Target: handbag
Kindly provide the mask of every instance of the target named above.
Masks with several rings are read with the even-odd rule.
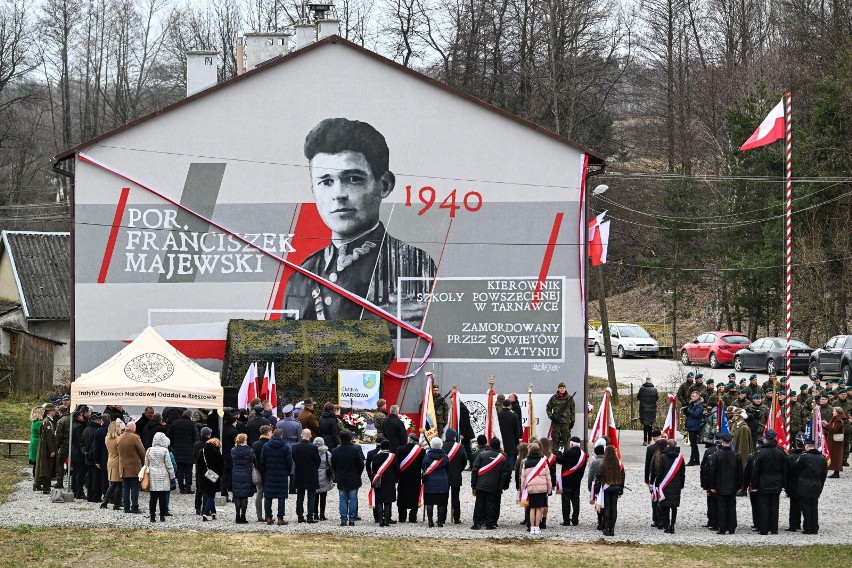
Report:
[[[334,476],[334,472],[331,467],[329,461],[328,455],[327,452],[325,456],[326,466],[326,474],[327,478],[334,482],[335,478]]]
[[[138,477],[140,481],[140,489],[144,491],[148,491],[150,487],[150,473],[149,468],[146,464],[140,470]]]
[[[252,468],[252,473],[251,475],[252,479],[252,483],[255,485],[261,485],[263,482],[262,476],[258,469],[253,465]]]
[[[203,448],[202,453],[204,460],[206,470],[203,476],[212,483],[217,482],[219,478],[219,474],[209,468],[207,464],[206,457],[206,453],[203,451],[207,448]]]
[[[836,433],[832,435],[832,437],[833,441],[838,442],[843,442],[844,440],[844,434],[842,433]]]

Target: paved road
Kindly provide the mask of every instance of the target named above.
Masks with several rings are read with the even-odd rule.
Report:
[[[727,375],[733,371],[733,367],[722,367],[718,369],[712,369],[707,366],[694,366],[684,367],[680,362],[669,359],[655,358],[631,358],[619,359],[615,357],[614,362],[617,380],[625,384],[633,384],[636,389],[643,383],[645,375],[650,374],[654,383],[658,387],[667,387],[671,384],[679,385],[685,378],[685,374],[690,370],[703,373],[705,380],[712,378],[716,381],[723,380],[727,382]],[[591,351],[589,357],[589,372],[590,376],[607,377],[605,356],[596,357]],[[797,390],[804,383],[811,383],[807,375],[795,374],[792,383]],[[748,378],[753,372],[736,373],[738,383],[741,378]],[[761,383],[767,378],[766,373],[757,372]]]

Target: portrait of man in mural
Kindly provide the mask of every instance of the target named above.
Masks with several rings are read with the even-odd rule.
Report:
[[[380,219],[380,207],[383,201],[394,189],[395,177],[389,168],[389,150],[384,136],[368,123],[340,118],[328,118],[316,125],[305,138],[304,152],[308,161],[313,196],[321,219],[331,231],[331,242],[308,257],[302,267],[394,314],[397,310],[397,302],[401,302],[403,320],[420,328],[426,304],[421,293],[429,292],[435,273],[435,263],[426,252],[389,234]],[[299,310],[299,319],[352,320],[376,317],[355,303],[301,274],[292,274],[286,289],[285,308]],[[400,282],[399,277],[420,279]]]

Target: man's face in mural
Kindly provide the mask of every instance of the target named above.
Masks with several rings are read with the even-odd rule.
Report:
[[[361,152],[345,151],[335,154],[317,153],[310,162],[310,169],[313,195],[322,219],[331,230],[333,239],[341,240],[352,239],[371,229],[379,221],[379,208],[383,199],[389,195],[394,186],[394,175],[389,171],[376,178],[365,156]]]

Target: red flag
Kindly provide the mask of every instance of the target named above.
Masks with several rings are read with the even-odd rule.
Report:
[[[592,266],[598,266],[606,263],[608,246],[609,228],[609,221],[602,221],[607,212],[605,211],[588,223],[589,254]]]
[[[277,387],[275,378],[274,363],[271,363],[271,366],[269,374],[269,397],[268,399],[271,405],[271,411],[273,416],[277,416],[277,406],[278,402],[277,391]]]
[[[257,363],[251,363],[245,376],[242,384],[238,392],[238,408],[247,408],[250,402],[257,397]]]
[[[784,103],[783,98],[771,111],[752,135],[740,148],[741,151],[747,150],[767,145],[785,137],[785,124]]]
[[[776,433],[776,442],[778,446],[786,451],[788,448],[788,444],[787,433],[786,433],[780,405],[778,404],[777,395],[773,397],[772,407],[770,410],[770,414],[767,418],[765,426],[765,430],[773,429]]]
[[[260,391],[260,395],[261,401],[265,402],[269,400],[269,393],[270,389],[269,380],[269,365],[267,362],[265,370],[262,381],[262,385]]]
[[[678,429],[678,418],[675,395],[669,393],[668,397],[669,405],[665,422],[664,427],[661,433],[664,438],[677,441]]]
[[[615,422],[610,403],[611,389],[607,387],[604,392],[604,396],[599,409],[589,438],[594,442],[606,435],[609,439],[609,444],[615,447],[617,454],[620,459],[620,447],[618,437],[618,431]]]

